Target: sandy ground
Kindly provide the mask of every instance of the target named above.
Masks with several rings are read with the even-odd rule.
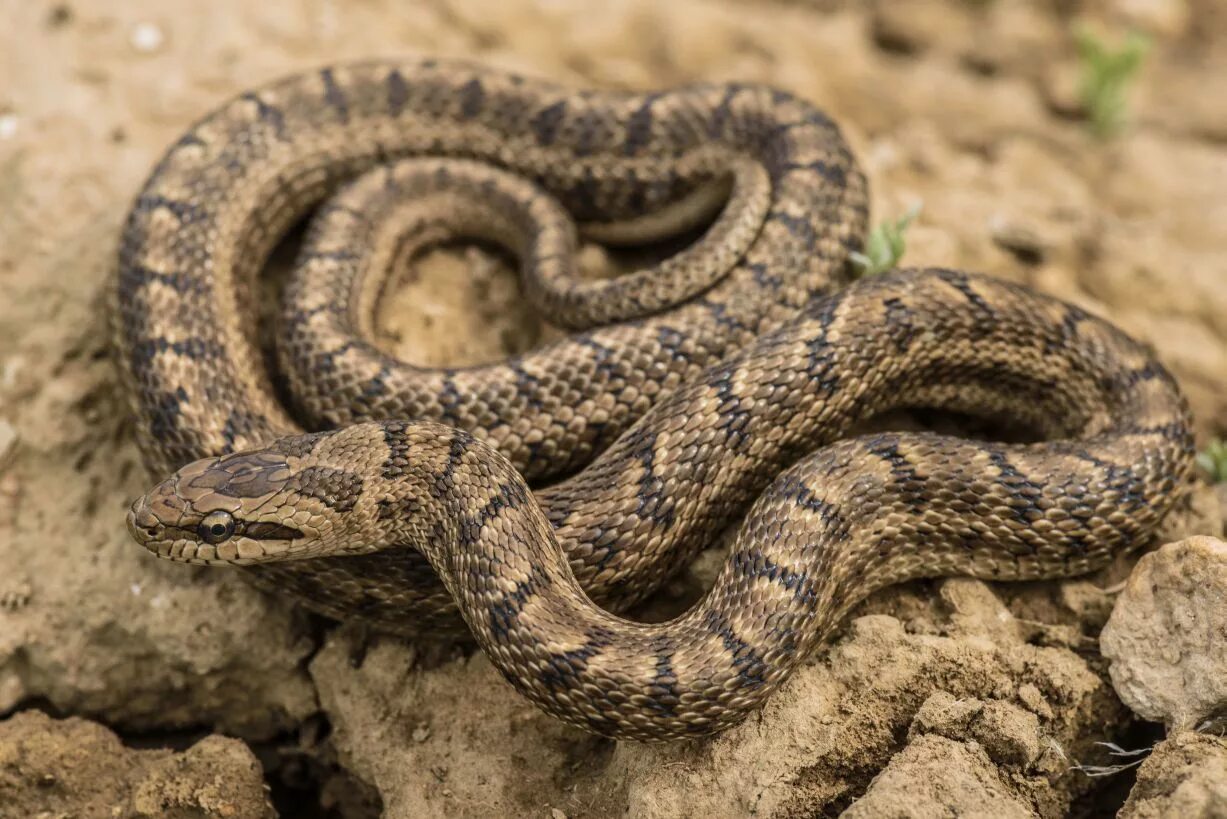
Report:
[[[0,778],[0,816],[260,816],[270,803],[290,816],[633,816],[850,815],[1108,815],[1125,802],[1134,773],[1093,780],[1070,766],[1106,761],[1100,740],[1148,745],[1158,735],[1132,719],[1111,690],[1095,641],[1130,559],[1091,579],[1002,587],[964,580],[913,584],[878,595],[757,717],[714,741],[657,748],[618,745],[561,727],[518,699],[479,654],[379,640],[355,663],[355,636],[255,592],[230,573],[159,564],[138,552],[122,529],[123,510],[146,485],[109,360],[103,298],[125,209],[158,155],[190,121],[232,94],[277,75],[347,58],[428,53],[465,56],[583,86],[646,88],[699,79],[769,81],[813,100],[842,123],[871,179],[876,221],[924,202],[905,260],[986,271],[1052,292],[1107,316],[1152,345],[1189,393],[1202,442],[1227,430],[1227,94],[1227,12],[1214,0],[792,2],[506,0],[193,2],[0,0],[0,468],[0,716]],[[435,255],[418,265],[380,318],[390,345],[420,363],[486,360],[537,343],[548,331],[518,299],[512,274],[495,258],[473,251]],[[1111,142],[1093,138],[1078,114],[1074,18],[1147,32],[1153,44],[1130,100],[1131,123]],[[1201,484],[1169,524],[1163,539],[1190,532],[1223,535],[1222,498]],[[1156,762],[1130,805],[1150,808],[1200,768],[1191,743],[1174,762]],[[709,553],[659,604],[674,609],[693,599],[720,556]]]

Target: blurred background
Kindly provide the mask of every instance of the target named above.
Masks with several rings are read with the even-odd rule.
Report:
[[[876,244],[867,265],[928,264],[981,270],[1035,286],[1112,319],[1155,348],[1193,403],[1206,477],[1227,478],[1227,5],[1218,0],[0,0],[0,817],[8,804],[85,810],[78,815],[259,815],[265,782],[283,816],[838,815],[883,771],[876,810],[987,804],[991,815],[1112,815],[1128,797],[1135,769],[1096,779],[1070,767],[1114,762],[1099,743],[1154,740],[1118,703],[1092,640],[1112,603],[1085,581],[990,591],[984,584],[915,584],[874,598],[848,635],[773,702],[761,720],[706,747],[622,748],[554,725],[517,699],[480,657],[377,641],[358,666],[349,661],[356,638],[257,594],[225,573],[198,574],[138,556],[122,531],[122,509],[145,484],[109,363],[105,292],[126,207],[163,150],[196,118],[249,86],[342,59],[458,55],[579,87],[648,89],[696,81],[744,80],[775,84],[822,106],[842,125],[871,181]],[[503,261],[478,249],[438,252],[408,271],[379,318],[388,346],[410,360],[442,364],[489,360],[549,337]],[[973,745],[941,746],[916,727],[916,712],[940,690],[971,701],[1011,703]],[[1222,532],[1219,493],[1200,493],[1185,513]],[[678,599],[693,599],[692,579],[678,580]]]

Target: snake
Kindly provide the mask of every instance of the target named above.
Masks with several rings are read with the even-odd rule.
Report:
[[[988,580],[1031,580],[1082,575],[1149,541],[1192,471],[1191,411],[1175,380],[1146,346],[1090,312],[1015,283],[947,268],[902,269],[855,279],[848,259],[862,247],[868,218],[867,182],[836,122],[807,101],[765,85],[710,82],[657,91],[581,90],[460,60],[408,59],[340,64],[274,81],[234,98],[195,123],[156,164],[124,224],[112,302],[115,348],[143,460],[158,483],[128,510],[128,531],[152,555],[179,563],[233,567],[247,579],[330,617],[422,639],[469,633],[505,679],[546,713],[598,735],[641,741],[676,740],[722,732],[755,711],[872,591],[910,579],[961,574]],[[417,367],[383,350],[374,313],[396,270],[429,246],[455,239],[491,243],[517,264],[525,297],[569,335],[503,360],[463,367]],[[709,591],[688,612],[662,623],[629,619],[626,613],[722,537],[729,552]],[[871,420],[908,408],[929,408],[1019,425],[1030,437],[1002,441],[911,430],[865,431]],[[276,320],[278,345],[270,352],[261,333],[261,271],[276,244],[312,213]],[[603,281],[581,275],[574,251],[583,238],[613,245],[672,244],[659,261]]]

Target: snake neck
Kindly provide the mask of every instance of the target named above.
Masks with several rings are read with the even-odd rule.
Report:
[[[848,575],[857,568],[831,563],[831,572],[813,579],[802,572],[771,590],[781,609],[774,625],[751,634],[743,612],[754,603],[746,596],[745,575],[777,570],[756,548],[745,548],[722,574],[708,599],[677,620],[652,625],[628,621],[593,604],[580,586],[547,516],[515,467],[490,446],[465,432],[433,424],[392,422],[360,426],[379,430],[390,452],[382,467],[387,484],[385,531],[368,533],[392,549],[409,548],[425,557],[456,602],[472,634],[506,679],[544,710],[573,725],[608,736],[653,741],[705,734],[734,724],[770,694],[861,594],[849,591]],[[659,719],[639,720],[628,716],[627,704],[635,691],[650,691]],[[776,518],[780,498],[767,498],[759,521]],[[834,529],[815,544],[837,546],[844,530]]]

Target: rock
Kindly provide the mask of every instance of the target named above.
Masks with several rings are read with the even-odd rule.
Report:
[[[996,764],[1024,769],[1040,756],[1039,722],[1035,714],[1003,701],[983,701],[975,699],[957,699],[945,692],[937,692],[928,699],[917,713],[909,732],[909,740],[928,734],[936,734],[951,739],[976,741]]]
[[[239,740],[212,735],[179,753],[166,749],[137,750],[125,747],[113,732],[101,725],[77,718],[55,720],[38,711],[24,711],[0,724],[0,815],[42,817],[56,816],[195,819],[271,819],[276,816],[268,797],[260,765],[251,750]]]
[[[927,735],[910,744],[874,779],[866,793],[841,815],[845,819],[874,819],[878,817],[980,817],[984,819],[1030,819],[1036,815],[1029,805],[1009,788],[982,749],[935,735]]]
[[[936,0],[918,0],[905,6],[888,1],[872,3],[871,29],[874,40],[880,48],[890,52],[913,54],[927,49],[945,40],[963,41],[969,39],[975,23],[974,18],[958,5]]]
[[[998,764],[1019,768],[1027,768],[1040,756],[1041,748],[1039,722],[1035,714],[1003,701],[990,701],[985,703],[983,709],[971,726],[972,736],[986,751],[992,760]]]
[[[1112,682],[1123,703],[1144,719],[1166,722],[1171,732],[1191,728],[1227,707],[1227,653],[1223,649],[1227,626],[1227,543],[1212,537],[1194,536],[1143,556],[1131,575],[1100,638],[1102,653],[1109,659]]]
[[[38,520],[25,511],[10,530],[0,522],[0,592],[9,604],[0,607],[0,709],[32,700],[49,701],[59,712],[97,716],[109,723],[137,730],[208,725],[259,740],[284,731],[316,710],[315,696],[301,662],[314,649],[301,620],[285,603],[255,591],[229,571],[202,578],[137,554],[125,532],[108,522],[103,509],[117,517],[122,509],[121,486],[98,491],[85,484],[53,485],[61,466],[44,473],[26,473],[21,504],[33,495],[56,493],[65,507],[85,508],[100,495],[107,500],[96,515]]]
[[[837,811],[868,786],[870,777],[898,751],[901,735],[910,739],[891,781],[914,775],[929,779],[929,771],[910,762],[937,747],[952,767],[948,777],[928,793],[933,799],[1000,798],[1003,811],[1017,800],[1048,806],[1047,815],[1060,815],[1090,781],[1067,773],[1068,764],[1043,751],[1049,739],[1078,757],[1119,724],[1125,713],[1109,689],[1073,651],[1026,644],[990,587],[978,581],[946,581],[953,584],[943,606],[928,592],[915,601],[903,589],[885,593],[869,608],[927,606],[948,634],[910,634],[899,618],[878,612],[853,618],[842,637],[803,667],[757,714],[722,735],[706,741],[660,745],[608,742],[560,725],[517,696],[482,655],[453,657],[441,663],[423,662],[416,651],[392,640],[377,640],[359,668],[352,667],[353,639],[343,630],[330,636],[309,667],[333,730],[330,741],[341,765],[380,792],[388,819],[424,815],[529,814],[556,809],[570,816],[778,816],[827,814]],[[976,610],[991,614],[992,623],[968,639],[959,629],[971,627]],[[957,626],[942,614],[957,607]],[[965,795],[956,780],[967,779]]]
[[[1019,624],[992,589],[984,582],[973,578],[953,577],[941,581],[939,596],[951,609],[951,627],[960,634],[985,639],[997,645],[1019,642],[1020,637]]]
[[[1082,622],[1098,630],[1105,624],[1110,616],[1114,600],[1113,596],[1095,583],[1084,580],[1073,580],[1060,584],[1060,595],[1061,603]]]
[[[450,660],[435,668],[422,668],[417,651],[395,640],[379,639],[369,648],[359,668],[353,668],[350,635],[343,630],[331,636],[309,666],[333,729],[332,740],[342,766],[379,790],[388,818],[426,816],[539,815],[547,805],[577,815],[581,806],[558,786],[572,775],[570,766],[584,760],[585,769],[599,770],[612,744],[568,727],[541,712],[513,690],[481,655]]]
[[[1170,816],[1185,819],[1213,819],[1227,815],[1227,740],[1220,736],[1183,732],[1159,743],[1138,770],[1136,782],[1119,814],[1120,819],[1165,819]]]
[[[1049,110],[1060,117],[1071,118],[1081,116],[1086,112],[1081,90],[1083,69],[1074,59],[1054,60],[1044,68],[1040,80],[1040,89],[1042,97]]]
[[[989,229],[991,240],[1000,247],[1013,255],[1020,261],[1030,265],[1037,265],[1042,263],[1049,248],[1049,242],[1034,226],[1022,221],[1014,221],[999,215],[990,220]]]
[[[972,721],[982,711],[984,703],[976,699],[959,699],[944,691],[939,691],[930,696],[916,713],[909,731],[909,738],[932,733],[955,739],[962,739],[967,735]]]

